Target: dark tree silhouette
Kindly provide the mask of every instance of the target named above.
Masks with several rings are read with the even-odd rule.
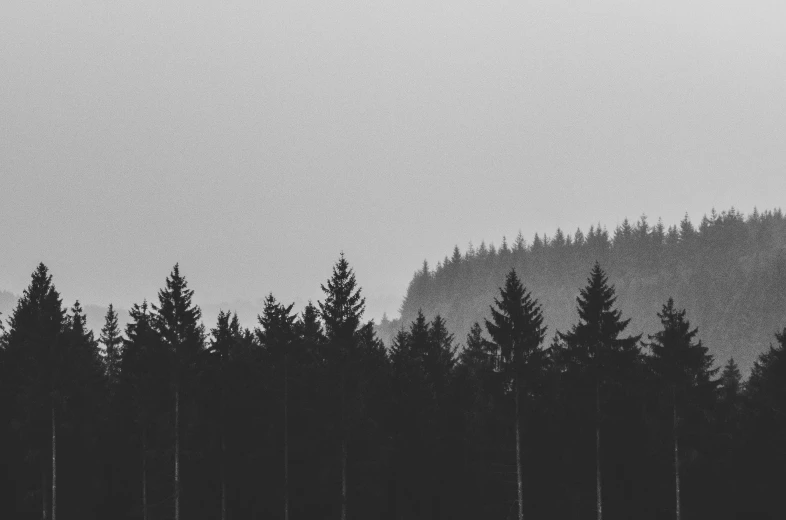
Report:
[[[352,412],[347,408],[354,396],[347,396],[347,372],[348,364],[355,354],[357,332],[365,306],[365,300],[362,296],[353,271],[342,253],[333,270],[332,276],[322,288],[325,295],[325,302],[319,302],[320,315],[325,325],[327,341],[331,350],[331,363],[337,367],[339,378],[341,460],[341,520],[347,520],[348,472],[348,415]]]
[[[123,342],[118,322],[118,317],[111,303],[105,316],[105,323],[100,335],[99,342],[105,346],[105,357],[106,371],[109,382],[112,387],[117,383],[120,368],[121,348]]]
[[[602,393],[606,388],[609,393],[625,392],[619,386],[635,367],[639,360],[640,352],[638,346],[640,335],[620,338],[630,321],[621,319],[621,311],[614,308],[616,298],[613,286],[609,286],[606,274],[597,262],[593,268],[586,287],[582,289],[577,300],[578,306],[579,322],[566,333],[558,333],[559,338],[564,342],[563,361],[567,370],[574,373],[579,384],[594,395],[595,455],[596,476],[595,496],[597,519],[602,520],[603,500],[602,475],[601,434],[603,421],[602,408]]]
[[[540,378],[546,358],[542,345],[545,335],[542,312],[538,303],[522,285],[515,271],[511,270],[506,279],[505,286],[500,289],[500,297],[494,300],[497,309],[491,307],[492,321],[486,320],[486,327],[500,355],[500,371],[510,385],[514,398],[514,412],[517,486],[518,520],[524,520],[524,485],[522,468],[521,421],[521,399],[522,389],[530,380]]]
[[[671,436],[673,451],[674,515],[677,520],[681,518],[680,462],[679,446],[681,419],[698,407],[702,411],[712,410],[716,382],[711,379],[718,369],[712,369],[713,357],[708,354],[708,349],[695,339],[699,329],[691,329],[685,310],[676,310],[674,302],[670,297],[658,315],[662,324],[662,330],[650,336],[649,346],[651,353],[649,364],[657,379],[665,387],[671,418]]]
[[[174,519],[180,520],[181,472],[181,403],[183,391],[191,391],[201,355],[204,349],[204,327],[200,324],[201,314],[200,308],[192,303],[193,290],[188,289],[186,279],[180,274],[179,265],[175,264],[174,268],[166,280],[166,287],[158,292],[159,304],[153,306],[155,313],[154,325],[172,357],[172,374],[174,421]]]

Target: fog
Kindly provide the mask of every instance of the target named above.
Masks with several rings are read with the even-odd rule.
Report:
[[[368,317],[396,314],[411,276],[425,257],[432,265],[459,244],[509,240],[521,230],[526,237],[560,228],[570,231],[599,221],[610,227],[642,213],[671,225],[688,212],[695,221],[712,209],[782,206],[786,185],[786,38],[783,2],[559,2],[294,2],[135,1],[31,2],[5,0],[0,31],[0,288],[20,294],[39,260],[48,265],[65,300],[124,307],[154,295],[177,261],[202,305],[258,300],[270,292],[285,302],[315,300],[341,250],[345,252],[368,299]]]

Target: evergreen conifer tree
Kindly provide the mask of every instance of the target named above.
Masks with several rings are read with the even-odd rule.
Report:
[[[62,401],[60,389],[61,369],[65,339],[66,317],[59,294],[54,286],[47,268],[42,262],[33,273],[31,283],[22,295],[8,321],[5,361],[9,370],[9,387],[14,396],[11,423],[23,441],[21,448],[25,451],[25,459],[38,461],[42,483],[39,495],[42,507],[42,518],[49,519],[56,515],[56,446],[57,442],[56,413]]]
[[[115,385],[118,379],[121,354],[121,349],[123,341],[118,323],[118,317],[111,302],[106,313],[104,327],[102,328],[99,340],[105,347],[105,360],[107,377],[111,386]]]
[[[118,387],[117,391],[119,404],[124,408],[125,413],[120,422],[127,430],[130,451],[133,455],[128,462],[127,476],[134,484],[130,504],[139,504],[143,520],[149,520],[150,483],[159,481],[151,479],[151,456],[159,447],[156,439],[160,433],[160,418],[166,416],[168,407],[160,397],[168,395],[171,377],[170,358],[155,326],[155,317],[146,300],[140,305],[135,303],[129,312],[130,319],[126,327],[121,354]]]
[[[606,387],[621,393],[620,383],[639,361],[640,352],[638,346],[641,335],[620,338],[631,320],[621,318],[621,311],[614,308],[616,298],[613,286],[609,286],[607,276],[596,261],[586,287],[582,289],[577,300],[578,306],[579,322],[566,333],[558,333],[558,337],[566,345],[562,352],[563,362],[569,372],[573,372],[585,384],[594,396],[596,487],[595,491],[597,520],[602,520],[602,459],[601,455],[602,393]]]
[[[545,336],[545,329],[540,305],[522,285],[515,271],[511,270],[507,276],[504,288],[500,288],[500,297],[494,300],[497,308],[491,307],[492,321],[486,320],[486,327],[501,356],[501,371],[510,383],[514,399],[514,412],[517,486],[518,520],[524,520],[524,486],[523,485],[520,406],[522,387],[528,383],[528,379],[538,378],[545,360],[542,344]]]
[[[167,278],[165,288],[160,290],[158,294],[159,304],[153,306],[155,313],[154,326],[167,348],[173,360],[172,367],[172,379],[174,398],[174,435],[175,439],[174,454],[174,519],[180,520],[181,476],[181,403],[184,390],[190,391],[204,348],[204,327],[200,324],[201,310],[192,303],[193,291],[188,288],[186,279],[180,273],[179,264],[175,264],[171,273]]]
[[[347,380],[348,364],[353,358],[356,345],[356,335],[365,307],[365,301],[357,284],[354,273],[342,252],[338,261],[333,268],[332,276],[322,288],[325,295],[325,302],[318,302],[320,313],[326,329],[326,338],[332,352],[333,363],[338,366],[339,378],[341,457],[341,520],[347,520],[348,494],[348,431],[350,411],[348,405],[354,396],[348,396]]]
[[[272,381],[277,389],[274,393],[281,396],[281,409],[283,413],[283,449],[284,519],[289,520],[289,402],[288,398],[289,382],[289,366],[291,354],[297,335],[295,327],[297,316],[291,313],[294,304],[286,306],[278,302],[270,293],[265,300],[263,312],[258,318],[261,328],[256,330],[258,341],[264,350],[268,363],[273,371]]]
[[[207,351],[214,356],[216,369],[215,380],[218,386],[217,397],[218,401],[217,412],[220,452],[219,470],[220,476],[220,502],[221,520],[227,520],[227,442],[226,411],[230,382],[231,373],[228,366],[232,355],[237,345],[243,341],[238,316],[222,310],[218,314],[216,327],[210,330],[212,338]]]
[[[676,310],[673,299],[669,298],[658,315],[664,328],[650,337],[649,346],[651,350],[650,365],[658,380],[666,387],[670,403],[672,424],[673,470],[675,497],[674,508],[676,520],[681,519],[680,461],[679,452],[680,418],[688,413],[691,408],[702,407],[709,411],[713,404],[712,400],[716,384],[712,377],[718,369],[712,369],[713,357],[708,354],[708,349],[695,339],[699,329],[691,329],[685,310]]]

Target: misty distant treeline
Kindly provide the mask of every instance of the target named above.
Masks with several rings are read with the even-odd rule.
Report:
[[[653,333],[659,325],[656,315],[660,304],[670,297],[689,311],[706,344],[717,358],[724,361],[733,356],[745,374],[749,372],[756,358],[772,341],[772,334],[780,328],[786,315],[786,220],[780,210],[760,212],[756,210],[747,217],[733,209],[719,213],[713,211],[695,225],[686,217],[678,224],[666,228],[661,221],[652,224],[643,216],[635,224],[626,220],[611,232],[599,224],[571,233],[558,229],[552,236],[536,235],[530,244],[520,235],[510,244],[504,239],[499,247],[483,243],[462,253],[457,246],[452,255],[432,266],[425,263],[414,275],[401,308],[401,320],[384,321],[377,332],[388,343],[400,326],[412,321],[421,310],[428,319],[441,314],[452,332],[462,339],[488,312],[489,302],[508,271],[514,267],[525,284],[544,307],[545,321],[551,333],[568,328],[574,319],[574,300],[590,266],[597,260],[604,267],[617,290],[619,307],[632,319],[631,329],[639,333]]]
[[[510,268],[488,299],[485,315],[460,339],[451,334],[446,319],[419,314],[398,329],[388,349],[377,337],[374,324],[363,320],[365,298],[343,254],[323,285],[324,299],[296,314],[271,294],[264,300],[255,330],[242,329],[234,313],[203,316],[177,264],[156,296],[133,306],[124,331],[110,306],[99,338],[86,328],[84,312],[78,302],[66,310],[46,265],[39,265],[0,333],[0,518],[89,519],[382,519],[639,518],[786,518],[786,466],[786,315],[769,349],[757,358],[747,381],[732,359],[720,366],[704,344],[690,312],[670,298],[657,303],[652,334],[635,335],[600,262],[585,266],[570,324],[553,335],[546,327],[546,310],[517,271]]]

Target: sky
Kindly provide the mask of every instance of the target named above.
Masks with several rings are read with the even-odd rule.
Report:
[[[411,276],[426,258],[433,266],[457,245],[501,242],[502,237],[584,228],[599,221],[611,229],[627,217],[677,223],[686,212],[695,222],[711,210],[783,207],[786,183],[786,5],[781,1],[521,1],[237,1],[229,0],[41,1],[3,0],[0,33],[0,289],[21,293],[39,261],[48,265],[65,300],[123,307],[153,298],[177,261],[201,304],[253,305],[270,292],[283,302],[317,300],[340,252],[344,251],[367,298],[367,318],[396,315]]]

